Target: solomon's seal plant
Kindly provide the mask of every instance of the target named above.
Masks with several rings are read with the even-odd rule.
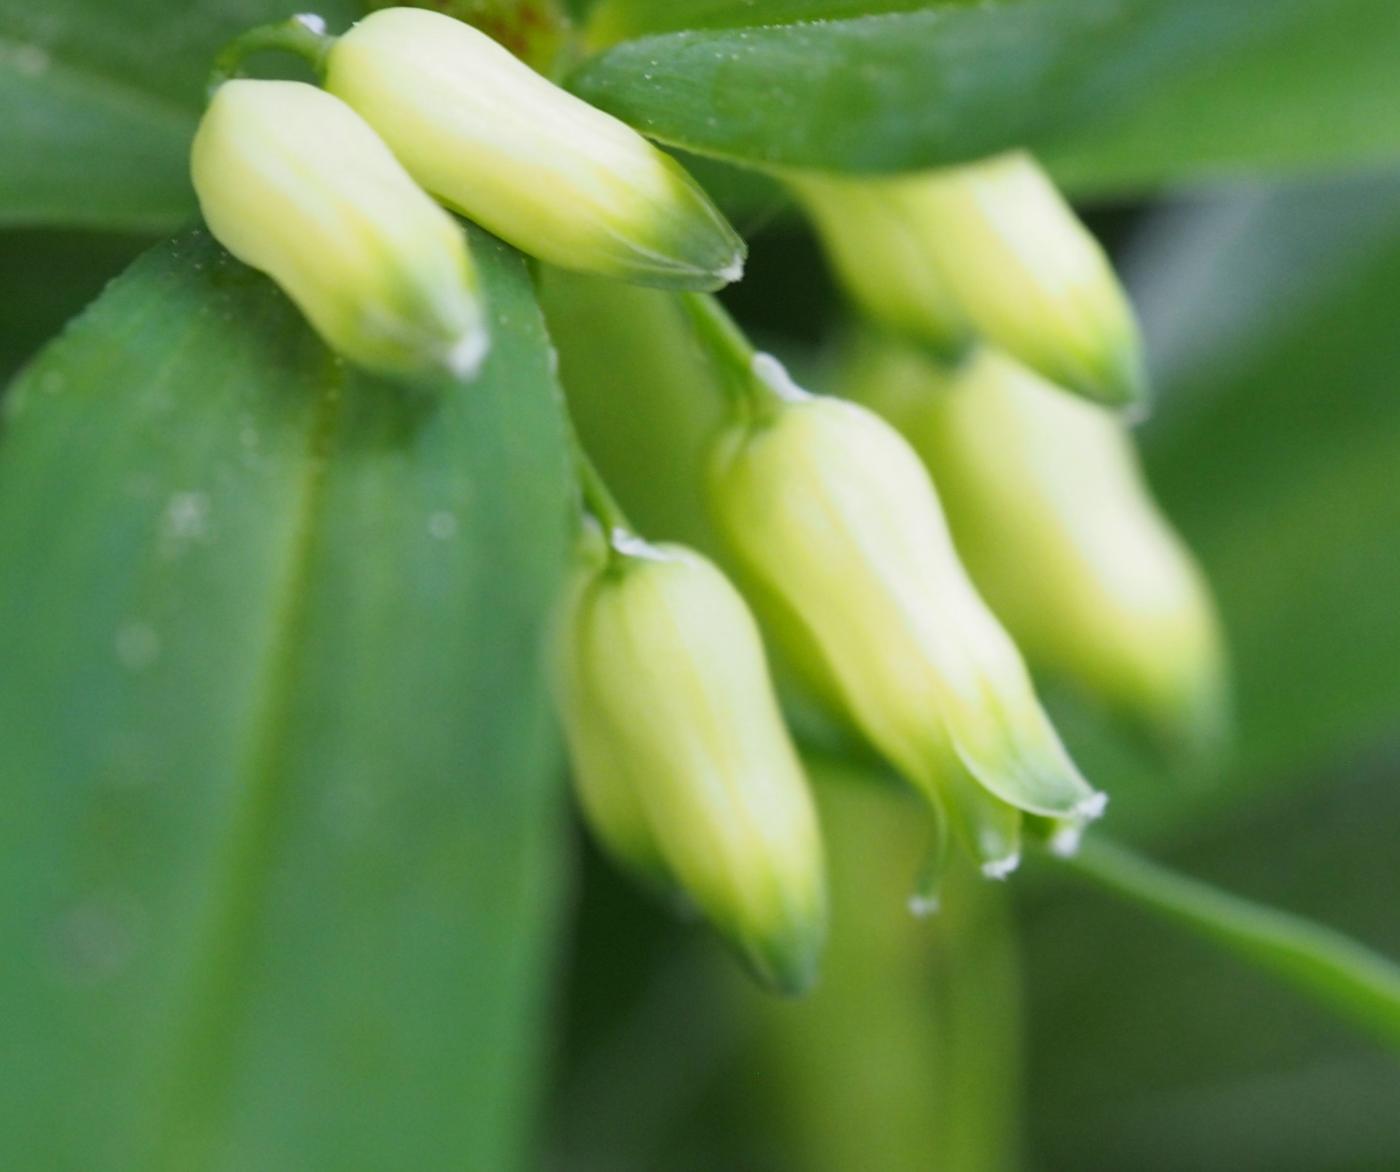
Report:
[[[1393,309],[1400,292],[1400,200],[1382,179],[1159,204],[1143,193],[1215,176],[1400,156],[1397,6],[1377,0],[1222,5],[1216,0],[774,0],[334,0],[300,17],[267,0],[0,3],[0,225],[54,230],[0,237],[0,363],[31,352],[73,269],[96,291],[135,238],[167,232],[22,370],[5,394],[0,442],[0,994],[0,1166],[26,1171],[266,1172],[525,1167],[531,1087],[552,1057],[548,1168],[772,1167],[775,1172],[1004,1172],[1014,1166],[1022,1069],[1045,1167],[1260,1167],[1346,1143],[1328,1112],[1325,1144],[1301,1131],[1322,1071],[1364,1109],[1400,1093],[1375,1060],[1301,1051],[1311,1035],[1147,937],[1059,886],[1076,879],[1198,932],[1393,1048],[1400,1044],[1400,974],[1389,960],[1330,930],[1175,874],[1114,842],[1151,842],[1248,880],[1293,875],[1300,903],[1355,883],[1371,902],[1338,912],[1384,936],[1393,789],[1377,739],[1397,728],[1395,467],[1400,466]],[[1231,1055],[1229,1079],[1174,1085],[1197,1033],[1237,1019],[1268,1056]],[[1317,775],[1363,811],[1288,829],[1267,784]],[[1365,1140],[1316,1172],[1394,1164],[1400,1133],[1382,1110]],[[1269,1127],[1218,1125],[1258,1101]]]
[[[387,147],[348,106],[318,88],[303,83],[239,79],[219,84],[194,140],[190,171],[209,230],[238,258],[272,276],[333,348],[364,366],[386,372],[422,371],[436,366],[466,378],[475,373],[488,345],[475,272],[461,228],[412,181]]]

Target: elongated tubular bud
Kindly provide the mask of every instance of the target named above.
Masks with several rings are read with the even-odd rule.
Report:
[[[1103,797],[1090,788],[1071,763],[1035,696],[1016,648],[974,590],[957,558],[932,485],[917,456],[889,425],[856,404],[796,394],[762,354],[755,360],[758,376],[785,389],[765,417],[733,425],[717,447],[710,483],[717,522],[743,568],[769,600],[775,634],[813,647],[852,718],[897,768],[930,791],[947,797],[957,826],[960,786],[948,779],[965,770],[995,800],[1020,810],[1057,817],[1092,816],[1102,809]],[[972,812],[979,826],[996,825],[984,810]],[[1013,838],[1012,819],[1002,818],[1001,838]]]
[[[652,870],[658,862],[765,982],[783,991],[799,992],[813,981],[825,932],[824,868],[816,817],[797,756],[779,716],[755,624],[738,593],[712,564],[689,550],[614,537],[614,553],[608,563],[574,587],[561,626],[560,706],[586,814],[602,840],[635,867]]]
[[[442,369],[464,378],[474,374],[489,347],[477,279],[462,230],[410,177],[369,127],[345,103],[309,84],[282,81],[232,80],[219,86],[195,136],[191,159],[192,178],[206,222],[217,239],[240,260],[268,274],[286,292],[331,347],[355,363],[381,373],[400,376]]]
[[[524,251],[567,268],[670,288],[715,289],[741,276],[744,244],[705,194],[679,165],[621,122],[554,86],[480,31],[436,12],[392,7],[371,14],[339,38],[327,57],[326,86],[369,120],[417,180],[435,196]]]
[[[958,359],[976,341],[974,326],[947,281],[928,257],[917,222],[900,202],[899,189],[888,182],[793,176],[789,183],[814,223],[835,276],[860,309],[873,320],[901,336],[918,341],[946,360]]]
[[[871,406],[886,408],[936,474],[959,548],[984,595],[1033,662],[1064,674],[1108,705],[1130,716],[1170,747],[1210,749],[1224,733],[1226,698],[1223,640],[1207,584],[1189,551],[1153,501],[1128,431],[1111,413],[1072,398],[1006,356],[987,349],[957,371],[943,371],[917,355],[886,350],[854,375],[870,388]]]
[[[857,180],[810,175],[795,176],[795,188],[815,213],[815,222],[834,255],[848,247],[838,237],[854,232],[856,243],[882,235],[909,241],[897,265],[882,251],[872,257],[873,273],[852,275],[860,254],[839,267],[858,301],[874,319],[912,339],[928,343],[950,330],[952,302],[982,336],[1063,387],[1111,406],[1140,402],[1146,390],[1140,339],[1132,309],[1104,253],[1033,158],[1018,151],[974,164],[882,180]],[[879,214],[890,219],[878,230],[852,221]],[[878,297],[866,287],[884,278],[886,285]],[[933,295],[907,274],[921,272]],[[878,189],[878,200],[866,188]]]

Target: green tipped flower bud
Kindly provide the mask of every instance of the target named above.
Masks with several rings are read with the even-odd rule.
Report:
[[[1018,651],[974,590],[957,557],[931,483],[917,456],[896,432],[872,413],[850,402],[810,397],[793,387],[773,358],[757,355],[754,375],[773,389],[768,411],[755,411],[721,437],[712,469],[711,492],[718,525],[769,611],[772,631],[791,646],[794,663],[820,662],[827,681],[852,719],[893,764],[949,809],[950,820],[992,874],[1014,866],[1020,810],[1052,817],[1093,816],[1105,801],[1079,776],[1038,702]]]
[[[331,347],[352,361],[382,374],[405,375],[440,369],[466,379],[476,371],[489,345],[474,269],[461,228],[417,186],[374,132],[345,103],[313,86],[297,82],[233,80],[219,86],[195,136],[191,159],[192,179],[210,231],[233,255],[274,279]]]
[[[440,14],[414,8],[391,8],[372,13],[335,42],[327,57],[326,85],[372,124],[415,178],[435,196],[523,250],[562,267],[670,288],[713,289],[740,278],[744,244],[701,189],[679,165],[621,122],[554,86],[480,31]]]
[[[1128,431],[1109,412],[1070,397],[1002,354],[984,351],[957,372],[945,373],[918,355],[886,351],[858,377],[872,388],[869,402],[902,428],[936,474],[960,550],[982,592],[1034,663],[1065,674],[1089,692],[1128,714],[1169,745],[1208,748],[1220,738],[1226,706],[1221,632],[1206,582],[1190,554],[1151,499]]]
[[[652,546],[618,532],[609,555],[600,563],[594,554],[569,593],[561,627],[560,704],[583,810],[601,841],[635,871],[669,877],[730,941],[760,978],[783,991],[798,992],[813,981],[825,935],[824,865],[815,811],[796,755],[778,712],[756,626],[739,594],[711,563],[681,546]]]
[[[1104,254],[1036,162],[1025,153],[1012,153],[976,164],[885,180],[857,180],[805,175],[793,179],[795,189],[808,206],[844,281],[867,313],[887,327],[945,352],[967,321],[987,339],[1058,384],[1108,405],[1124,405],[1141,399],[1146,391],[1141,346],[1133,311]],[[879,228],[865,222],[877,216],[887,219]]]

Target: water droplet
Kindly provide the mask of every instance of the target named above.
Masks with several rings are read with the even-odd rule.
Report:
[[[149,667],[159,658],[161,647],[159,635],[148,623],[133,621],[125,624],[117,631],[114,644],[117,656],[122,665],[132,672],[140,672]]]
[[[428,520],[428,534],[436,540],[448,540],[456,536],[458,529],[458,522],[456,516],[449,511],[442,510],[432,513]]]
[[[50,56],[42,47],[32,44],[11,44],[0,55],[5,60],[20,74],[29,77],[36,77],[46,72],[50,65]]]
[[[91,897],[73,907],[62,916],[51,930],[49,944],[51,963],[61,978],[79,984],[97,984],[117,976],[128,964],[141,940],[146,918],[141,904],[132,896],[121,893],[107,893]]]
[[[183,543],[202,539],[208,536],[209,522],[209,501],[204,493],[193,491],[178,493],[171,497],[166,507],[162,524],[163,535],[169,543]]]

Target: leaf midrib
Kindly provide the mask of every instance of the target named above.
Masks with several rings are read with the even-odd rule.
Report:
[[[193,940],[193,972],[182,1022],[176,1024],[166,1093],[154,1098],[161,1105],[147,1144],[155,1156],[150,1168],[180,1172],[209,1165],[208,1141],[217,1132],[217,1119],[233,1073],[237,1026],[252,986],[248,966],[253,955],[262,896],[271,880],[270,858],[284,792],[280,784],[298,667],[299,633],[306,619],[308,590],[323,510],[328,470],[343,394],[344,370],[327,351],[318,400],[310,423],[299,481],[298,501],[282,579],[253,693],[260,699],[246,738],[246,758],[238,770],[235,812],[225,843],[219,881]]]

